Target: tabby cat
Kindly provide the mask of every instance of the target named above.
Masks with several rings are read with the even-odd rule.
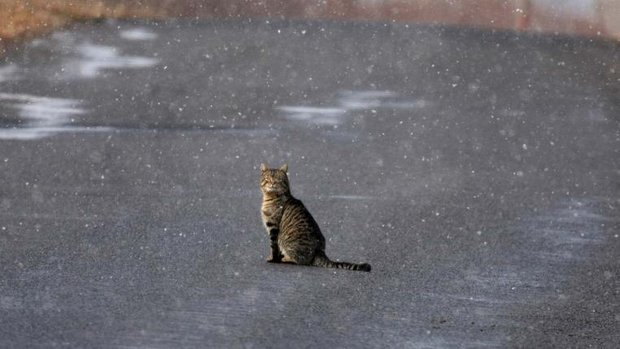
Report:
[[[303,265],[310,265],[331,268],[341,268],[351,270],[370,271],[371,267],[368,263],[358,264],[331,261],[325,254],[325,239],[320,230],[318,225],[301,201],[292,196],[287,175],[288,166],[284,165],[278,169],[269,169],[266,164],[261,164],[261,176],[260,185],[263,196],[261,212],[263,223],[269,235],[271,243],[271,255],[267,262],[278,263],[282,262]]]

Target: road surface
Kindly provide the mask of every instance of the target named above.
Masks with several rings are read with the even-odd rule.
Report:
[[[616,347],[620,340],[620,124],[619,44],[572,38],[401,24],[248,20],[240,21],[105,22],[79,25],[15,47],[0,65],[0,347],[11,348],[205,348],[349,348]],[[270,244],[260,222],[259,163],[289,164],[292,192],[308,206],[327,237],[327,254],[334,259],[373,264],[371,274],[266,263]]]

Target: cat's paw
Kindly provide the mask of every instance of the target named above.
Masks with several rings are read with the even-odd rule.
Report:
[[[282,260],[281,257],[275,258],[271,257],[267,259],[267,262],[270,263],[281,263]]]

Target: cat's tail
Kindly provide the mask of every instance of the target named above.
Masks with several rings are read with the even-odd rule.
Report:
[[[336,262],[332,261],[327,257],[323,251],[317,251],[317,252],[313,261],[313,265],[315,266],[329,268],[338,268],[350,270],[370,272],[371,268],[370,264],[366,263],[357,264],[353,263],[343,262]]]

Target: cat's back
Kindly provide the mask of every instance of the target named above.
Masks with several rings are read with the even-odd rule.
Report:
[[[309,224],[316,223],[310,213],[301,200],[291,197],[284,203],[283,218],[282,216],[283,222],[281,223],[291,223],[304,224]]]
[[[303,203],[299,200],[295,198],[291,198],[285,202],[281,227],[282,227],[282,231],[286,233],[288,231],[303,234],[312,234],[322,237],[319,226]]]

